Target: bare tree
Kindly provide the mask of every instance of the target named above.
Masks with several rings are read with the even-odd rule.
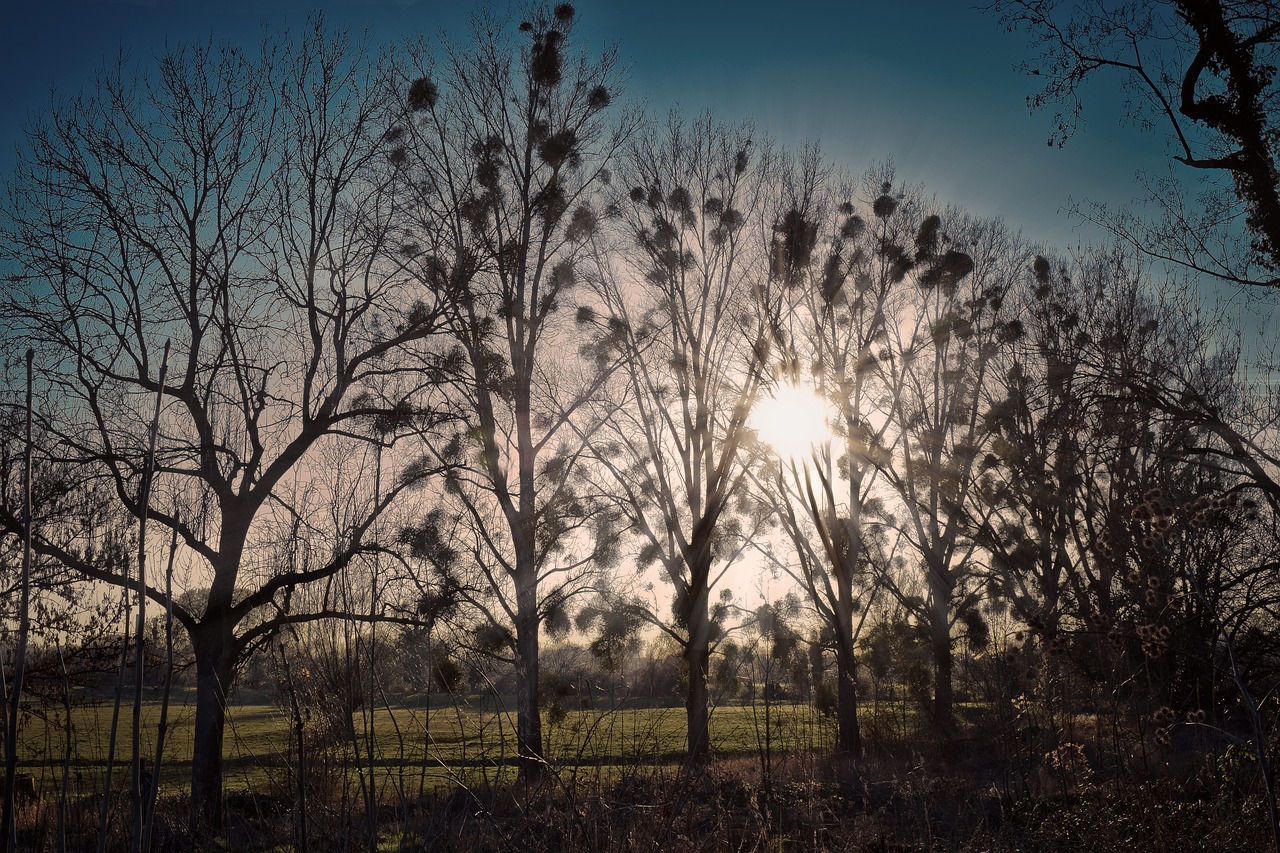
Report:
[[[1091,388],[1098,415],[1088,431],[1104,443],[1088,472],[1089,516],[1084,526],[1092,554],[1080,561],[1071,592],[1087,626],[1106,627],[1116,679],[1147,682],[1150,694],[1169,706],[1190,708],[1184,723],[1157,712],[1157,742],[1166,742],[1174,727],[1209,722],[1210,730],[1252,751],[1266,795],[1272,837],[1280,844],[1280,813],[1275,806],[1270,724],[1259,698],[1277,689],[1272,625],[1277,604],[1275,526],[1277,503],[1273,371],[1252,375],[1228,330],[1173,282],[1152,282],[1133,261],[1115,253],[1085,267],[1080,288],[1092,304],[1080,358],[1070,368]],[[1235,695],[1235,711],[1250,736],[1243,738],[1222,729],[1222,694]]]
[[[1146,270],[1122,247],[1089,252],[1073,265],[1036,255],[1027,265],[1031,275],[1020,279],[1007,296],[1009,307],[1019,315],[1022,335],[1001,351],[993,367],[986,420],[994,436],[983,462],[985,498],[995,510],[979,524],[979,539],[992,556],[991,592],[1012,604],[1016,613],[1046,645],[1059,646],[1060,631],[1068,627],[1105,624],[1120,605],[1112,596],[1120,585],[1115,562],[1107,558],[1105,543],[1125,526],[1133,495],[1152,487],[1156,469],[1179,456],[1168,440],[1146,441],[1158,427],[1150,407],[1128,391],[1121,377],[1136,375],[1149,360],[1163,363],[1189,357],[1197,345],[1189,328],[1176,329],[1175,305],[1159,302]]]
[[[198,601],[174,601],[173,615],[190,637],[196,661],[196,708],[192,798],[198,825],[212,831],[221,821],[222,749],[227,697],[240,662],[287,621],[326,619],[328,610],[298,612],[289,605],[294,589],[325,580],[379,546],[368,536],[376,519],[402,490],[430,475],[431,465],[411,464],[375,502],[365,504],[301,567],[281,567],[268,558],[271,539],[289,530],[296,495],[339,493],[346,485],[312,461],[325,446],[366,440],[371,419],[391,424],[381,441],[430,428],[439,413],[418,393],[431,379],[397,374],[397,353],[436,332],[440,307],[382,259],[390,204],[378,139],[385,124],[378,66],[316,19],[296,42],[270,44],[256,57],[230,47],[182,47],[161,55],[154,73],[121,63],[103,71],[87,93],[57,104],[33,130],[7,198],[1,260],[12,286],[2,303],[7,334],[33,343],[49,398],[58,401],[43,424],[55,454],[83,484],[105,483],[124,511],[174,531],[198,566],[192,585],[208,588]],[[48,530],[33,545],[94,580],[117,585],[132,583],[127,571],[98,564],[83,533]],[[151,505],[141,499],[149,403],[163,395]],[[158,379],[160,342],[174,341],[168,379]],[[165,591],[148,584],[147,597],[165,603]],[[6,511],[3,526],[12,531],[21,521]],[[397,386],[391,399],[370,392]]]
[[[945,733],[953,733],[953,629],[957,621],[982,600],[976,577],[981,558],[974,527],[987,512],[980,493],[981,464],[991,431],[983,416],[988,372],[1000,347],[1020,334],[1020,326],[1001,309],[1017,268],[1009,234],[1001,223],[969,220],[957,213],[920,215],[891,195],[887,182],[873,209],[880,218],[900,218],[893,237],[880,243],[878,262],[918,289],[918,296],[890,327],[888,363],[893,383],[901,388],[892,413],[897,440],[896,464],[884,470],[901,498],[902,516],[898,526],[919,557],[925,592],[924,600],[903,599],[928,628],[934,665],[933,712],[938,725]]]
[[[584,417],[584,406],[607,377],[612,359],[606,345],[597,358],[579,358],[569,304],[579,280],[575,263],[597,220],[593,193],[608,177],[607,168],[636,119],[627,116],[610,126],[607,109],[621,89],[612,51],[593,60],[571,53],[574,8],[563,2],[552,9],[537,9],[518,25],[483,11],[473,19],[471,44],[441,43],[437,52],[424,45],[409,48],[415,69],[399,82],[403,114],[385,135],[386,157],[399,169],[408,197],[400,209],[402,263],[434,293],[448,294],[447,327],[454,346],[448,357],[458,403],[467,419],[451,443],[432,446],[439,460],[464,462],[450,477],[443,500],[452,515],[466,519],[457,547],[475,582],[464,585],[473,603],[489,617],[488,650],[505,650],[517,673],[517,738],[521,776],[534,779],[544,771],[544,749],[538,704],[539,636],[544,625],[567,628],[566,607],[595,560],[610,545],[599,506],[576,480],[584,445],[567,425]]]
[[[1091,339],[1093,295],[1080,292],[1066,282],[1066,271],[1037,255],[1031,265],[1034,281],[1014,288],[1007,297],[1021,316],[1025,334],[999,355],[992,377],[991,398],[984,418],[995,434],[988,455],[984,455],[987,500],[999,508],[979,526],[978,538],[991,553],[991,590],[997,598],[1012,604],[1015,612],[1047,646],[1056,642],[1073,581],[1089,572],[1090,534],[1095,525],[1102,481],[1094,478],[1090,466],[1112,458],[1096,428],[1095,390],[1079,368]]]
[[[748,128],[720,125],[707,115],[689,123],[673,114],[666,123],[640,136],[628,154],[620,196],[615,202],[617,235],[599,248],[593,272],[608,320],[619,333],[625,354],[625,404],[619,407],[595,447],[640,541],[638,568],[656,565],[673,589],[672,620],[649,611],[649,619],[678,643],[688,669],[686,702],[689,762],[703,763],[710,753],[708,675],[711,651],[724,629],[728,601],[712,602],[712,593],[760,525],[760,517],[743,497],[749,434],[746,422],[764,374],[772,339],[764,304],[771,298],[762,227],[771,162],[768,152],[757,152]],[[584,326],[596,321],[593,312],[581,312]]]
[[[33,445],[32,430],[33,408],[33,351],[28,349],[26,355],[25,409],[21,520],[22,526],[22,553],[19,588],[18,630],[12,681],[5,684],[8,702],[5,736],[5,797],[3,805],[3,817],[0,821],[0,845],[6,850],[16,846],[16,827],[15,798],[17,759],[17,732],[25,665],[30,631],[31,604],[32,486]]]
[[[1098,0],[1067,5],[1047,0],[998,0],[989,7],[1009,29],[1024,29],[1040,58],[1023,65],[1044,87],[1027,99],[1032,107],[1055,109],[1049,143],[1061,145],[1076,131],[1084,105],[1081,89],[1088,80],[1107,74],[1122,79],[1129,119],[1166,132],[1171,160],[1182,166],[1147,184],[1149,198],[1158,213],[1153,219],[1094,203],[1076,211],[1113,232],[1140,252],[1240,284],[1276,287],[1280,281],[1280,183],[1277,179],[1276,112],[1280,95],[1275,76],[1280,42],[1280,20],[1273,3],[1260,0],[1163,0],[1159,3]],[[1203,179],[1199,191],[1186,180],[1194,175]]]
[[[795,166],[788,184],[786,209],[778,223],[775,267],[784,268],[789,281],[779,326],[787,331],[787,346],[774,366],[775,381],[813,390],[829,409],[831,436],[804,458],[770,459],[769,470],[779,520],[797,550],[794,568],[787,569],[803,588],[836,652],[838,752],[860,754],[855,646],[876,591],[876,567],[884,561],[879,534],[886,512],[884,498],[876,489],[879,470],[891,462],[891,412],[897,399],[891,372],[882,365],[881,356],[888,354],[888,322],[901,312],[905,288],[895,267],[878,262],[878,248],[893,238],[890,217],[874,215],[875,199],[882,195],[883,174],[874,169],[857,188],[828,174],[815,151],[808,151]],[[869,196],[855,205],[855,191]]]

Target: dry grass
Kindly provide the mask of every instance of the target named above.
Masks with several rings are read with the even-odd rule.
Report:
[[[1229,851],[1269,849],[1264,799],[1248,756],[1199,737],[1161,746],[1139,726],[1116,726],[1088,714],[1059,714],[1051,728],[1026,718],[1000,721],[978,706],[966,710],[962,734],[949,741],[923,725],[902,729],[865,727],[869,753],[856,763],[829,756],[830,722],[799,706],[771,709],[770,752],[764,753],[760,716],[750,707],[722,707],[712,716],[717,756],[704,770],[689,773],[681,765],[683,710],[570,711],[547,728],[556,759],[542,784],[517,785],[509,758],[510,719],[499,713],[467,708],[381,712],[374,716],[374,767],[344,739],[320,744],[309,755],[305,810],[309,850],[369,849],[371,825],[378,849],[404,851],[831,851]],[[301,814],[283,717],[268,705],[236,708],[229,734],[227,833],[219,849],[254,851],[294,849]],[[79,745],[65,824],[68,850],[92,850],[97,840],[101,777],[101,708],[76,719]],[[26,758],[40,794],[21,806],[21,840],[25,849],[54,849],[59,822],[54,752],[47,750]],[[179,729],[156,820],[157,849],[192,850],[186,819],[183,760],[190,756]],[[109,848],[124,849],[128,810],[126,754],[118,748]],[[370,784],[377,813],[366,813]],[[57,744],[48,731],[35,743]]]

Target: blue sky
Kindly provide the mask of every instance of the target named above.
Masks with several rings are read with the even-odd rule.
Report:
[[[1119,98],[1107,85],[1094,86],[1083,131],[1062,150],[1046,146],[1049,116],[1029,113],[1024,101],[1032,83],[1013,69],[1025,53],[1022,38],[1005,33],[996,20],[964,2],[873,3],[862,0],[768,3],[746,0],[731,4],[683,0],[579,0],[579,33],[585,45],[618,44],[623,65],[630,69],[630,97],[644,99],[658,116],[677,104],[691,114],[710,108],[725,119],[754,118],[760,131],[790,145],[816,139],[830,158],[856,172],[891,156],[904,183],[921,183],[941,199],[984,215],[999,215],[1030,237],[1064,249],[1099,239],[1096,231],[1076,229],[1061,211],[1072,197],[1122,203],[1132,201],[1136,169],[1166,169],[1160,137],[1118,126]],[[323,8],[332,23],[358,30],[368,27],[377,42],[442,29],[461,36],[470,3],[427,0],[319,2],[315,0],[201,0],[0,0],[0,80],[0,174],[8,174],[27,118],[48,109],[50,86],[69,95],[89,82],[94,71],[123,47],[144,63],[170,43],[212,39],[253,44],[265,31],[300,24],[313,8]]]

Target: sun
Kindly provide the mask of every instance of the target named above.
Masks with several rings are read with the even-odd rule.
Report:
[[[788,382],[779,385],[757,402],[748,421],[761,440],[770,446],[775,454],[785,460],[809,458],[815,448],[825,445],[832,437],[830,422],[832,415],[831,405],[809,384]]]

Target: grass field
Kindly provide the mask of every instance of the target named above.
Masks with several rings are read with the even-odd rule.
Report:
[[[371,762],[384,782],[432,786],[480,778],[493,780],[511,773],[515,753],[514,712],[497,709],[491,699],[486,703],[408,704],[377,709],[372,717],[356,712],[350,730],[314,717],[303,724],[308,757],[319,768],[343,764],[367,768]],[[557,766],[579,770],[594,768],[607,776],[620,767],[676,765],[684,758],[686,733],[684,707],[624,707],[609,709],[581,709],[543,713],[549,760]],[[834,740],[834,724],[803,704],[775,703],[767,709],[762,705],[725,705],[714,708],[711,719],[713,749],[721,757],[757,755],[766,747],[778,754],[796,750],[823,750]],[[261,790],[277,784],[290,762],[290,721],[286,711],[272,704],[242,703],[230,707],[224,752],[227,788]],[[110,751],[113,704],[99,701],[72,707],[72,788],[88,791],[100,787]],[[50,792],[58,788],[65,748],[65,723],[61,709],[31,710],[25,714],[19,731],[21,770],[32,774],[39,789]],[[171,704],[162,776],[163,788],[185,787],[191,763],[194,706],[183,700]],[[131,750],[132,708],[120,707],[114,762],[117,781],[127,776]],[[153,755],[160,711],[158,702],[147,702],[142,709],[142,755],[150,761]]]
[[[849,775],[850,764],[830,760],[834,723],[803,704],[766,705],[719,705],[711,716],[715,760],[705,772],[683,773],[685,720],[683,707],[551,710],[543,716],[551,769],[546,785],[514,785],[514,715],[488,700],[428,706],[410,701],[344,722],[313,713],[306,723],[306,808],[300,809],[287,712],[248,695],[231,707],[226,735],[226,828],[210,849],[265,853],[288,849],[304,833],[312,850],[443,851],[633,849],[680,853],[713,850],[946,850],[990,853],[1134,850],[1143,853],[1180,849],[1224,851],[1266,849],[1267,817],[1248,758],[1226,776],[1212,753],[1160,751],[1151,743],[1154,771],[1129,763],[1109,766],[1103,753],[1081,750],[1070,780],[1035,750],[1014,757],[991,725],[991,708],[962,705],[963,750],[947,753],[927,736],[924,716],[904,704],[863,710],[864,733],[878,745]],[[22,724],[22,772],[30,773],[41,796],[20,815],[20,839],[31,849],[52,849],[60,803],[69,802],[68,849],[95,849],[113,711],[108,703],[85,703],[73,709],[70,797],[58,798],[66,728],[59,714],[28,713]],[[186,795],[191,761],[193,707],[174,704],[157,821],[164,849],[187,849]],[[121,707],[107,836],[109,849],[125,849],[129,825],[128,796],[131,708]],[[159,706],[149,702],[142,711],[143,755],[152,756]],[[1062,717],[1062,738],[1086,738],[1095,721]]]

